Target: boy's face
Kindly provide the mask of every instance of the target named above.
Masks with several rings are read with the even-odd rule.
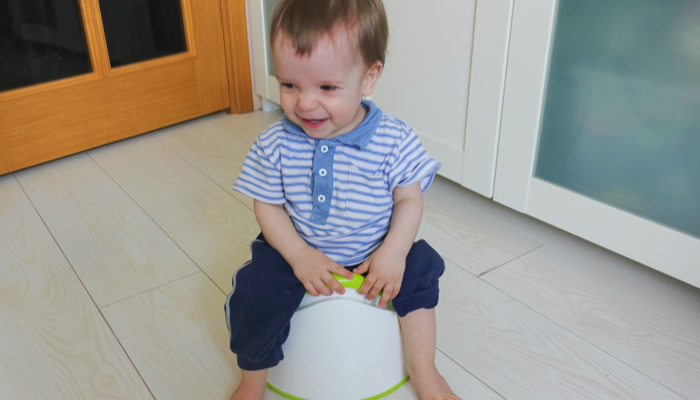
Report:
[[[273,47],[273,55],[277,68],[277,78],[279,82],[281,106],[288,118],[300,126],[313,139],[330,139],[352,131],[364,120],[365,112],[360,103],[363,96],[369,96],[373,91],[382,69],[382,63],[378,61],[367,69],[357,45],[357,38],[353,39],[346,30],[336,28],[334,36],[324,36],[318,40],[311,54],[300,56],[296,51],[291,39],[282,33],[278,34]]]

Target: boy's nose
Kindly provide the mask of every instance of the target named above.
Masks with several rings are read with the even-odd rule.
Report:
[[[318,105],[316,100],[314,96],[309,94],[300,93],[297,102],[297,108],[303,111],[308,111],[316,109]]]

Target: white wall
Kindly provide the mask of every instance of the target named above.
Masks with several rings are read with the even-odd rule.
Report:
[[[253,34],[251,26],[250,7],[250,0],[245,0],[246,10],[246,22],[248,34],[249,62],[250,60],[251,77],[252,93],[254,105],[254,109],[257,110],[262,108],[262,98],[257,93],[256,83],[255,78],[255,72],[253,52],[253,43],[252,36]]]

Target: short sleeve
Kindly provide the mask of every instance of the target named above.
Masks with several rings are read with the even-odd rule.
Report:
[[[286,202],[283,189],[280,162],[279,157],[274,157],[274,151],[266,151],[263,141],[260,136],[258,137],[249,152],[244,162],[242,170],[233,186],[233,189],[263,202],[271,204],[282,204]]]
[[[417,182],[420,182],[422,192],[424,192],[432,182],[436,172],[440,169],[441,165],[437,160],[429,155],[422,145],[416,134],[409,128],[406,135],[401,140],[399,145],[398,154],[392,165],[389,175],[390,190],[393,191],[397,187],[407,187],[412,185]]]

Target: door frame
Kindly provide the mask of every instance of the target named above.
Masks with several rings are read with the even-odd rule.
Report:
[[[229,82],[230,108],[226,110],[229,114],[247,113],[254,110],[254,106],[252,86],[252,79],[249,54],[248,30],[246,14],[246,0],[221,0],[222,15]]]

